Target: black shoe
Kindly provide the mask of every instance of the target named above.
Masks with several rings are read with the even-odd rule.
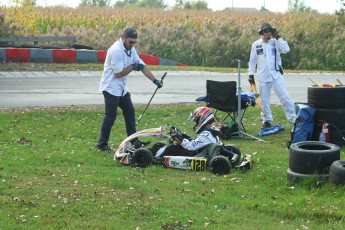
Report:
[[[271,123],[267,121],[266,120],[263,124],[262,128],[265,129],[266,128],[270,128],[271,127]]]
[[[97,146],[97,148],[99,151],[103,151],[112,152],[113,150],[107,145],[102,147]]]
[[[134,145],[135,149],[141,148],[146,146],[152,142],[150,141],[144,142],[139,140],[135,140],[134,143],[131,143]]]

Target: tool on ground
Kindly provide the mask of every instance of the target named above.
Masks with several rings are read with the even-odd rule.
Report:
[[[317,83],[311,79],[309,78],[308,78],[315,86],[316,87],[334,87],[338,86],[335,84],[331,84],[325,83],[321,84]],[[343,85],[338,78],[337,81],[340,85]]]
[[[142,118],[151,102],[156,93],[159,88],[158,85],[156,89],[151,97],[151,98],[145,108],[143,112],[139,117],[136,123],[137,126],[138,124]],[[168,72],[165,72],[161,79],[162,84],[163,82],[163,81],[167,73]]]
[[[320,85],[314,81],[310,78],[308,78],[314,85],[318,87]]]

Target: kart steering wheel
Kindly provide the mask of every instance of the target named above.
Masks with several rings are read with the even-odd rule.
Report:
[[[171,126],[170,130],[170,134],[173,133],[175,133],[179,135],[182,135],[182,132],[177,128],[173,126]]]

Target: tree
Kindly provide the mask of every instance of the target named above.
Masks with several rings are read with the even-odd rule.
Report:
[[[317,11],[313,9],[309,6],[306,6],[303,0],[289,0],[288,3],[288,11],[291,12],[315,12]]]
[[[134,6],[150,8],[166,8],[167,6],[164,0],[122,0],[118,1],[115,2],[114,6],[117,7]]]
[[[340,13],[343,13],[341,14],[345,13],[345,0],[339,0],[339,1],[341,5],[340,9]]]
[[[208,3],[204,0],[191,1],[189,0],[175,0],[175,4],[174,8],[192,9],[205,10],[209,9],[208,8]]]
[[[193,2],[192,7],[193,9],[204,10],[208,9],[208,3],[206,1],[202,0],[197,0],[199,1]]]
[[[141,0],[134,5],[136,5],[140,7],[153,8],[166,8],[167,6],[164,0]]]
[[[10,0],[7,2],[11,2],[9,3],[17,5],[22,6],[36,6],[36,4],[37,0]]]
[[[91,6],[95,6],[102,7],[109,6],[110,0],[81,0],[81,3],[78,5],[81,7]]]
[[[113,5],[116,7],[122,7],[129,6],[137,4],[138,0],[121,0],[119,1],[115,1],[117,2]]]

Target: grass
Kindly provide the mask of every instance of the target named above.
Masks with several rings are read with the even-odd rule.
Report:
[[[92,63],[84,64],[67,64],[45,63],[5,63],[7,64],[0,63],[0,71],[8,72],[9,71],[103,71],[103,64],[96,64]],[[150,65],[149,68],[153,71],[205,71],[225,73],[237,73],[239,69],[235,68],[215,67],[193,66],[159,66]],[[284,73],[320,73],[324,72],[341,73],[343,72],[338,71],[331,71],[309,70],[292,70],[284,69]],[[242,67],[241,71],[243,74],[247,74],[247,69]]]
[[[44,63],[11,63],[1,64],[0,62],[0,71],[102,71],[104,64],[96,64],[92,63],[84,64],[66,64]],[[237,69],[232,68],[216,67],[210,67],[188,66],[155,66],[151,65],[150,68],[152,70],[157,70],[184,71],[188,71],[192,70],[197,71],[202,71],[223,72],[237,72]]]
[[[274,135],[263,137],[268,143],[258,142],[251,139],[230,139],[223,142],[235,144],[240,148],[243,154],[251,154],[255,162],[253,168],[246,173],[235,170],[225,176],[216,176],[208,172],[198,172],[169,169],[158,166],[152,166],[141,169],[123,165],[113,160],[113,153],[98,152],[95,148],[103,115],[102,106],[86,107],[72,107],[9,109],[0,110],[0,229],[343,229],[345,212],[343,202],[344,192],[343,187],[338,187],[327,181],[320,182],[309,180],[294,184],[288,182],[285,175],[288,165],[288,150],[284,147],[289,138],[291,125],[287,123],[280,106],[272,106],[275,123],[283,125],[286,129]],[[174,125],[193,137],[192,124],[185,120],[193,109],[201,104],[191,104],[151,105],[138,126],[138,130],[151,127]],[[248,133],[256,136],[261,125],[258,108],[248,108],[244,122]],[[125,131],[123,117],[119,116],[112,130],[110,144],[115,149],[125,137]],[[136,106],[137,117],[142,113],[144,106]],[[341,158],[344,158],[344,146],[341,150]],[[206,182],[202,183],[201,178],[206,178]]]

